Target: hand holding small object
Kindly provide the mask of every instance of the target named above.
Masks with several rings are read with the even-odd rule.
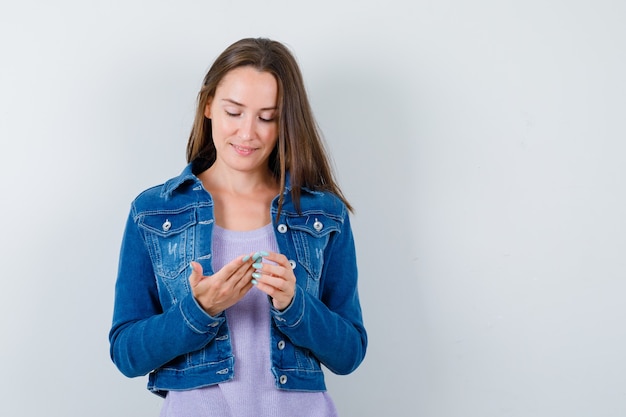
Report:
[[[227,264],[212,276],[204,276],[202,267],[199,263],[192,261],[190,265],[192,269],[192,273],[189,277],[189,281],[193,295],[203,309],[210,315],[214,317],[229,307],[235,304],[252,288],[252,284],[249,278],[254,269],[252,265],[254,261],[250,256],[240,256]]]
[[[272,262],[270,263],[262,263],[260,257],[252,266],[255,270],[252,274],[252,284],[272,298],[273,306],[277,309],[281,311],[285,309],[290,305],[295,293],[296,279],[289,261],[283,254],[271,252],[262,258]]]

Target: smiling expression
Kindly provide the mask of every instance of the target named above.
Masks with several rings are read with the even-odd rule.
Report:
[[[227,73],[218,85],[214,96],[207,105],[205,109],[205,116],[212,120],[212,134],[217,156],[215,164],[224,165],[239,171],[249,171],[268,170],[268,159],[277,142],[278,128],[278,115],[277,104],[278,88],[277,83],[273,75],[267,72],[261,72],[251,67],[247,66],[236,68]]]

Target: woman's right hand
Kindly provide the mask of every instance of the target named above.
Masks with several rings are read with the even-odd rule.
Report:
[[[192,270],[189,280],[193,295],[203,309],[210,315],[214,317],[218,315],[227,308],[235,304],[252,288],[251,275],[254,270],[252,266],[254,261],[249,257],[240,256],[227,264],[215,274],[211,276],[204,276],[202,267],[199,263],[192,261],[190,265]]]

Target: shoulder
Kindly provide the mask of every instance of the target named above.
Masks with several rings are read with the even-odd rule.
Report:
[[[133,212],[137,215],[142,213],[158,211],[167,211],[174,212],[181,210],[198,203],[198,198],[197,191],[202,189],[201,183],[196,177],[189,173],[183,172],[183,174],[172,178],[160,184],[148,188],[139,193],[134,199],[131,204]]]
[[[346,206],[336,194],[328,191],[312,191],[307,189],[303,189],[301,195],[301,202],[302,206],[315,206],[330,210],[343,212],[347,210]]]
[[[180,197],[173,196],[171,197],[167,197],[165,183],[163,184],[155,185],[139,193],[132,202],[131,206],[134,217],[154,213],[165,211],[177,211],[181,206]]]
[[[162,197],[164,187],[164,183],[152,186],[142,191],[133,199],[132,203],[133,207],[143,207],[152,205],[162,199],[161,195]]]
[[[296,210],[296,206],[291,198],[291,195],[287,195],[284,203],[283,210],[287,216],[313,216],[320,214],[333,218],[341,222],[348,216],[348,209],[341,199],[335,194],[329,191],[313,190],[302,188],[299,200],[300,211]]]

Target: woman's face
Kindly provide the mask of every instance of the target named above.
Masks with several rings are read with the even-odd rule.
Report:
[[[251,67],[247,66],[234,69],[227,73],[218,85],[214,97],[210,100],[205,109],[205,116],[212,120],[212,133],[217,156],[215,164],[225,164],[232,169],[250,172],[268,169],[267,161],[277,142],[278,130],[278,115],[277,104],[278,88],[277,83],[273,75],[267,72],[261,72]]]

